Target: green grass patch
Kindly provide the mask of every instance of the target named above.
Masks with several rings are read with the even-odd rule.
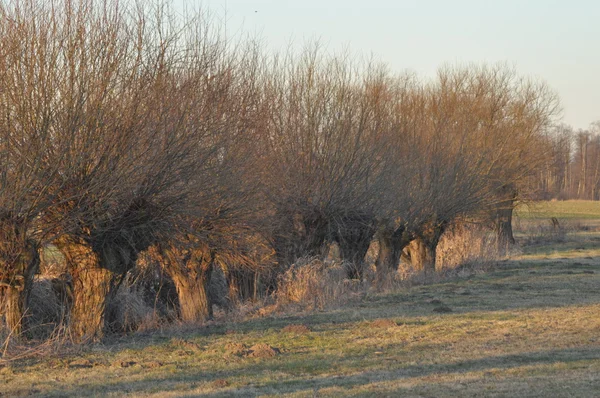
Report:
[[[515,216],[524,219],[549,219],[553,217],[560,219],[600,219],[600,201],[567,200],[569,201],[542,201],[529,203],[521,205],[515,210]]]

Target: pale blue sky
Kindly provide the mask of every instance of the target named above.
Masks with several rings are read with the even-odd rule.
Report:
[[[505,62],[515,66],[519,74],[544,79],[560,96],[564,111],[564,121],[576,128],[586,128],[592,121],[600,120],[600,0],[362,0],[175,0],[176,4],[184,2],[195,7],[201,5],[222,18],[227,9],[227,26],[230,33],[246,32],[260,35],[270,48],[280,49],[292,41],[299,46],[308,40],[317,38],[332,51],[347,48],[353,52],[367,55],[371,53],[397,71],[412,70],[422,76],[431,76],[439,66],[449,63],[484,62],[488,63]]]

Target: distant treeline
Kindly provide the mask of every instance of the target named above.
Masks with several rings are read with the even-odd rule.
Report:
[[[589,128],[575,131],[572,127],[564,124],[554,127],[550,132],[547,151],[550,155],[547,165],[541,170],[537,185],[538,191],[536,197],[542,199],[575,199],[600,200],[600,120],[591,124]]]

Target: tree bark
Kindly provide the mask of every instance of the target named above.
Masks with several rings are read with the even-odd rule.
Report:
[[[426,273],[431,273],[435,272],[436,266],[436,253],[437,243],[426,242],[421,236],[410,243],[410,252],[411,264],[413,268],[418,271],[423,271]]]
[[[442,235],[446,229],[448,224],[446,221],[434,221],[415,234],[415,239],[411,243],[410,249],[411,263],[414,269],[423,271],[427,274],[434,273],[436,270],[436,255],[437,247]]]
[[[328,224],[326,219],[318,213],[309,212],[292,215],[286,214],[281,216],[282,220],[279,230],[274,233],[273,245],[279,265],[286,267],[296,262],[299,258],[307,256],[322,256],[324,247],[328,234]]]
[[[392,277],[393,273],[397,271],[403,249],[407,246],[410,241],[410,237],[403,225],[395,229],[388,227],[383,227],[378,231],[377,236],[379,247],[378,256],[376,262],[377,279],[380,284]]]
[[[214,261],[214,257],[210,250],[203,248],[183,249],[175,247],[169,247],[160,251],[163,258],[163,265],[176,286],[180,308],[180,313],[181,319],[185,322],[193,323],[205,321],[213,317],[212,303],[208,291],[208,287],[210,282]]]
[[[103,337],[105,326],[105,311],[107,300],[114,291],[116,279],[115,274],[109,270],[101,267],[99,256],[92,250],[91,246],[81,239],[65,237],[61,237],[54,243],[65,258],[68,270],[73,280],[73,302],[70,314],[69,324],[72,336],[76,342],[83,343],[90,341],[97,341]]]
[[[29,304],[29,297],[33,283],[34,275],[39,267],[40,261],[37,243],[28,242],[17,257],[13,260],[14,270],[12,277],[8,281],[4,282],[0,281],[0,288],[4,288],[4,309],[6,324],[13,336],[20,337],[27,329],[27,312]]]
[[[180,307],[180,313],[182,321],[191,323],[204,321],[212,317],[212,307],[208,293],[208,278],[202,278],[186,277],[182,275],[172,276],[177,290]]]
[[[515,245],[515,241],[512,228],[513,202],[506,201],[504,207],[497,210],[496,215],[495,226],[497,237],[498,252],[505,253],[511,245]]]
[[[499,193],[499,197],[500,199],[496,207],[494,217],[494,228],[496,232],[497,240],[498,253],[505,253],[511,245],[515,244],[515,241],[512,228],[512,220],[513,212],[517,196],[516,188],[511,184],[502,187]]]

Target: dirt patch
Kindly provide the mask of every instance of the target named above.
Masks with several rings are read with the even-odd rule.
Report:
[[[249,348],[245,344],[236,342],[232,342],[225,345],[226,356],[235,356],[249,358],[268,358],[273,357],[281,353],[281,350],[264,343],[259,343],[254,345]]]
[[[226,355],[235,356],[245,356],[248,350],[248,348],[245,344],[236,342],[231,342],[233,343],[227,343],[225,346]]]
[[[281,350],[264,343],[260,343],[250,347],[246,356],[250,358],[267,358],[274,357],[282,352]]]
[[[133,366],[137,364],[137,362],[130,360],[118,360],[112,363],[112,365],[115,367],[126,368]]]
[[[310,333],[311,329],[306,325],[302,324],[291,324],[286,326],[280,330],[284,333],[305,334]]]
[[[370,325],[371,328],[378,328],[385,329],[395,327],[399,326],[397,325],[398,324],[390,319],[381,318],[383,319],[377,319],[371,322]]]
[[[212,384],[214,388],[223,388],[229,386],[230,384],[227,380],[223,379],[216,379]]]

